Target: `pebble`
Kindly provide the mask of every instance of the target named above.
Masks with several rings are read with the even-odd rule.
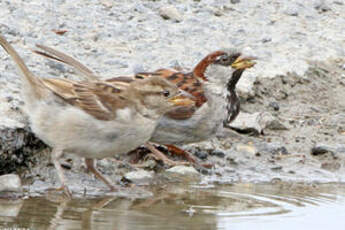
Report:
[[[208,153],[211,155],[216,156],[220,158],[224,158],[225,157],[225,153],[223,151],[217,150],[213,150]]]
[[[280,143],[279,142],[275,142],[269,143],[262,142],[256,145],[257,149],[258,147],[258,152],[262,153],[268,153],[272,155],[276,155],[280,154],[285,155],[289,154],[289,153],[286,147]]]
[[[331,11],[331,9],[327,3],[323,0],[321,0],[317,2],[314,7],[319,13],[325,13],[323,12]]]
[[[180,22],[184,19],[183,18],[179,11],[173,6],[164,6],[159,9],[159,13],[162,18],[164,19],[171,20],[176,22]]]
[[[285,10],[284,9],[284,13],[290,16],[297,16],[299,15],[299,11],[297,6],[295,5],[288,4]]]
[[[208,156],[208,153],[205,151],[197,151],[193,154],[195,154],[195,156],[202,160],[206,160]]]
[[[240,3],[240,0],[230,0],[231,3],[234,4]]]
[[[288,129],[283,123],[278,120],[278,118],[267,112],[263,112],[265,113],[261,113],[259,119],[259,123],[261,127],[262,130],[266,129],[275,130],[288,130]]]
[[[18,175],[14,174],[6,174],[8,175],[4,175],[0,176],[0,192],[21,192],[22,190],[21,180],[20,179]]]
[[[256,113],[252,114],[243,112],[241,112],[238,116],[229,126],[234,129],[239,131],[242,133],[246,133],[257,134],[261,133],[262,129],[262,127],[260,126],[258,118],[260,113]]]
[[[278,103],[279,102],[273,101],[269,103],[269,107],[273,109],[275,111],[279,111],[280,107]]]
[[[250,153],[248,154],[254,155],[259,151],[256,149],[257,148],[251,145],[241,144],[237,144],[235,147],[236,151],[241,152]]]
[[[200,174],[192,167],[188,166],[175,166],[167,170],[166,171],[170,173],[175,173],[185,175],[196,175]]]
[[[145,185],[150,184],[151,180],[152,181],[154,173],[150,171],[142,170],[143,169],[135,171],[134,171],[126,173],[124,176],[126,179],[136,184],[141,185]]]

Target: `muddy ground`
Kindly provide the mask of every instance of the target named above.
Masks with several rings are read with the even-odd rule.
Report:
[[[80,0],[71,2],[62,0],[42,1],[0,1],[0,32],[6,36],[35,73],[41,76],[64,77],[77,79],[78,75],[68,67],[41,59],[30,51],[36,43],[44,44],[71,54],[105,78],[142,70],[152,70],[162,67],[181,66],[188,69],[209,52],[224,47],[235,46],[260,57],[256,66],[243,75],[238,88],[242,103],[241,113],[237,120],[212,140],[183,147],[193,154],[203,163],[213,164],[212,169],[199,169],[197,173],[188,168],[187,176],[181,174],[184,168],[175,168],[177,173],[170,173],[168,167],[148,156],[143,158],[134,166],[131,162],[135,154],[97,161],[99,169],[116,183],[132,189],[128,177],[139,185],[162,184],[178,181],[190,181],[203,184],[214,183],[298,181],[303,183],[344,181],[345,139],[344,91],[345,77],[344,41],[345,7],[341,1],[254,1],[250,0],[232,1],[134,1],[118,2],[105,0],[95,3]],[[2,50],[0,56],[0,117],[0,174],[17,173],[23,179],[26,191],[39,194],[48,187],[58,187],[57,175],[50,161],[49,149],[30,132],[26,117],[21,111],[20,79],[11,61]],[[69,154],[61,161],[69,179],[68,184],[75,193],[99,194],[99,190],[106,191],[106,187],[87,174],[81,159]],[[133,193],[142,193],[134,188]],[[169,156],[177,160],[185,159]]]

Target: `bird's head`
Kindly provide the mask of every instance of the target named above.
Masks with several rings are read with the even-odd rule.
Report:
[[[139,106],[141,111],[153,112],[151,114],[163,115],[165,113],[177,107],[182,106],[189,106],[194,105],[194,97],[188,93],[184,91],[179,89],[176,85],[158,76],[154,76],[149,78],[141,80],[137,80],[131,84],[132,90],[135,94],[135,98],[140,100]]]
[[[198,64],[194,69],[193,72],[195,76],[200,78],[211,83],[220,84],[224,86],[230,82],[232,82],[235,86],[239,79],[242,73],[245,69],[253,67],[256,64],[254,60],[257,58],[251,56],[247,56],[243,54],[237,49],[225,49],[217,51],[211,53],[201,60]]]

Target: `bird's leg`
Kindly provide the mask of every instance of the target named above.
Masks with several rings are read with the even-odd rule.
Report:
[[[92,172],[96,177],[104,182],[111,190],[111,191],[115,191],[117,190],[114,185],[99,172],[95,167],[95,163],[94,159],[89,158],[85,158],[85,162],[88,170]]]
[[[196,163],[197,162],[195,158],[189,153],[188,152],[181,149],[173,145],[165,145],[168,149],[169,152],[173,154],[178,155],[185,157],[188,161],[192,163]]]
[[[184,165],[189,165],[189,162],[180,162],[171,160],[167,157],[160,151],[155,148],[152,143],[148,142],[145,145],[145,147],[151,151],[156,157],[164,162],[164,164],[171,165],[169,166]]]
[[[54,165],[56,169],[61,183],[61,187],[57,189],[63,191],[65,195],[69,198],[73,197],[72,196],[72,194],[66,185],[66,180],[64,175],[63,170],[59,162],[60,157],[63,155],[63,150],[58,148],[53,148],[52,153],[52,160]]]
[[[176,155],[180,155],[184,156],[187,160],[188,161],[193,165],[199,167],[210,168],[213,166],[210,164],[200,164],[194,156],[193,156],[188,152],[173,145],[165,145],[168,149],[169,152]]]

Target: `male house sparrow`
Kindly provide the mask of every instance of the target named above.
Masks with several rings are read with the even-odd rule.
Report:
[[[192,72],[185,73],[170,69],[160,69],[154,72],[149,72],[137,73],[133,78],[140,79],[144,79],[154,77],[160,77],[168,80],[187,92],[194,96],[195,105],[191,106],[178,107],[164,115],[160,121],[150,141],[166,145],[171,150],[178,152],[182,152],[173,145],[180,145],[198,142],[206,140],[214,136],[221,125],[230,123],[237,117],[240,107],[240,102],[235,90],[236,85],[245,69],[250,68],[255,65],[254,57],[245,56],[235,49],[228,49],[210,53],[198,63]],[[38,45],[37,47],[46,52],[34,51],[37,53],[72,66],[82,73],[89,79],[97,78],[97,76],[88,68],[69,56],[46,46]],[[150,145],[146,145],[152,152],[158,152]],[[191,162],[195,161],[192,157],[187,155],[187,157]],[[164,162],[175,164],[163,157]]]
[[[41,139],[52,148],[52,159],[62,185],[61,188],[68,196],[72,196],[67,187],[62,168],[58,161],[65,151],[85,157],[87,168],[112,189],[115,189],[111,183],[98,172],[94,165],[94,159],[99,159],[130,151],[149,140],[161,116],[168,111],[178,106],[192,105],[194,102],[184,95],[184,93],[175,86],[163,78],[155,77],[139,81],[134,81],[128,84],[114,81],[110,84],[101,80],[85,81],[80,82],[63,79],[36,77],[27,67],[17,53],[4,37],[0,35],[0,44],[13,59],[20,69],[23,76],[23,85],[22,92],[25,103],[25,111],[29,116],[33,132]]]

